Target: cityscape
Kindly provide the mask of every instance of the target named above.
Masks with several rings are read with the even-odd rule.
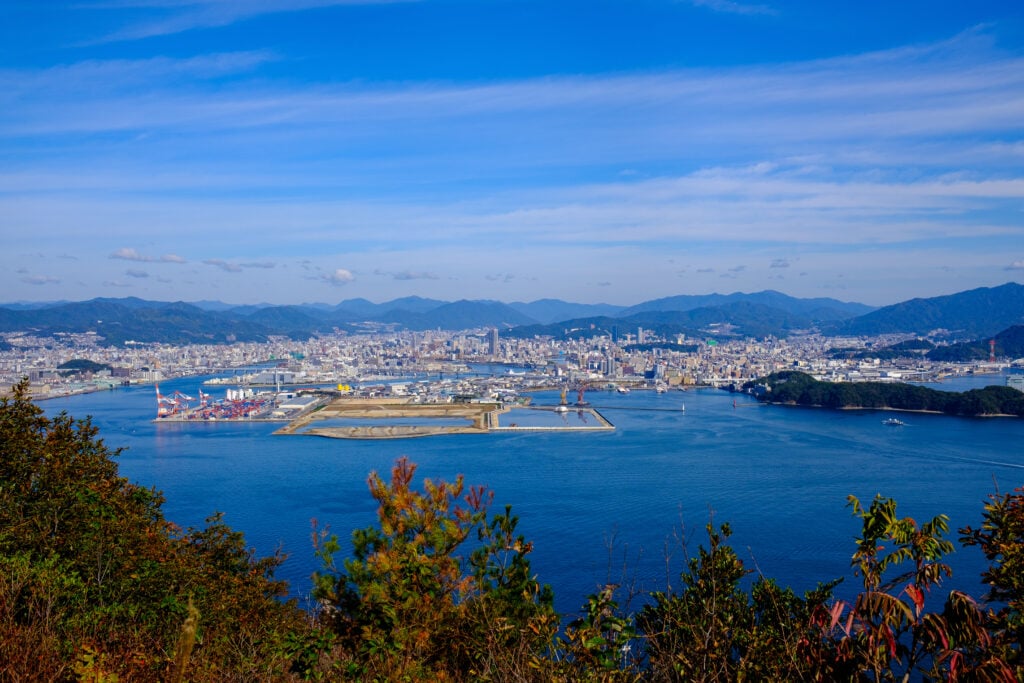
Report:
[[[95,334],[69,334],[43,339],[27,334],[6,334],[11,349],[0,354],[0,376],[8,387],[27,376],[37,399],[192,376],[223,374],[219,383],[231,387],[292,387],[349,385],[352,396],[411,395],[424,402],[452,401],[456,396],[504,401],[533,390],[572,386],[680,389],[737,386],[781,370],[798,369],[829,382],[935,382],[949,377],[997,374],[1007,368],[1024,366],[1022,358],[996,358],[960,363],[930,361],[925,357],[884,360],[870,357],[870,348],[881,349],[916,337],[906,334],[865,337],[826,337],[816,333],[784,339],[736,340],[661,338],[639,327],[613,340],[610,335],[570,341],[504,338],[496,328],[478,330],[409,332],[386,334],[328,336],[302,341],[280,339],[272,342],[177,346],[155,343],[112,348],[99,345]],[[476,377],[458,377],[468,372],[470,364],[501,364],[509,367],[508,372]],[[60,367],[77,358],[106,366],[98,370],[72,371]],[[850,358],[834,358],[829,351],[846,349]],[[867,358],[851,358],[868,350]],[[671,350],[690,345],[693,350]]]

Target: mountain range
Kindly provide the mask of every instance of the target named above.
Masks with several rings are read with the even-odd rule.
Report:
[[[126,341],[178,343],[225,343],[233,341],[262,341],[276,335],[300,339],[334,331],[354,332],[389,329],[411,330],[501,328],[503,336],[520,337],[546,335],[558,338],[636,331],[638,327],[665,336],[684,334],[691,337],[749,337],[780,336],[816,329],[828,334],[869,335],[893,332],[925,334],[942,328],[952,339],[975,340],[1024,322],[1024,285],[1010,283],[994,288],[982,288],[931,299],[915,299],[878,309],[866,305],[825,298],[800,299],[774,291],[665,297],[630,306],[573,303],[554,299],[506,303],[489,300],[444,301],[411,296],[382,303],[353,298],[335,304],[315,303],[282,306],[266,304],[237,306],[216,302],[155,302],[134,297],[40,304],[19,303],[0,306],[0,332],[28,331],[43,337],[61,333],[96,333],[106,344],[119,345]]]

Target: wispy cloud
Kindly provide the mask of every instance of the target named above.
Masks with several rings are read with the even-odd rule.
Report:
[[[992,276],[1023,269],[1006,263],[1024,239],[1024,144],[1017,141],[1024,116],[1024,58],[995,50],[982,28],[939,43],[802,63],[525,79],[495,82],[343,83],[280,80],[269,67],[276,54],[237,51],[195,58],[93,61],[46,69],[0,69],[0,144],[10,159],[0,177],[0,237],[17,238],[25,252],[72,248],[81,233],[104,236],[75,252],[86,262],[107,258],[144,263],[185,263],[179,252],[242,256],[201,262],[237,276],[223,279],[225,287],[308,277],[339,286],[355,282],[354,274],[333,264],[358,262],[377,286],[440,289],[456,278],[503,291],[507,273],[559,272],[534,290],[544,296],[567,281],[589,282],[597,270],[657,282],[653,263],[684,254],[693,278],[714,283],[721,273],[736,275],[738,287],[799,266],[808,281],[844,262],[896,269],[902,278],[954,256],[960,269]],[[171,15],[210,10],[218,3],[167,2],[151,5]],[[678,268],[668,263],[663,274],[678,285]],[[743,261],[747,271],[728,270]]]
[[[187,262],[185,259],[174,254],[167,254],[157,257],[141,254],[135,248],[120,248],[110,254],[109,258],[114,259],[143,262],[159,262],[183,264]]]
[[[1006,266],[1005,270],[1024,270],[1024,260],[1017,260]]]
[[[235,273],[241,272],[242,268],[240,265],[228,262],[221,259],[205,259],[201,263],[216,267],[226,272]]]
[[[764,14],[775,14],[776,10],[770,6],[762,4],[754,4],[732,0],[682,0],[683,2],[697,7],[709,9],[714,11],[735,14],[751,15]]]
[[[134,269],[129,269],[125,271],[126,275],[133,278],[140,279],[149,278],[149,273],[145,271]]]
[[[417,280],[438,280],[439,276],[436,274],[431,272],[408,270],[404,270],[390,274],[393,279],[402,281]]]
[[[57,284],[61,283],[61,279],[52,276],[40,275],[29,275],[21,278],[21,281],[27,284],[34,285],[38,285]]]
[[[83,3],[81,7],[97,9],[147,10],[147,14],[158,13],[159,17],[131,24],[103,38],[100,42],[135,40],[178,33],[191,30],[225,26],[261,15],[288,12],[343,5],[385,4],[391,2],[410,2],[414,0],[158,0],[101,0]]]

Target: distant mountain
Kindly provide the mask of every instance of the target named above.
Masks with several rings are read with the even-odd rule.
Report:
[[[413,296],[376,304],[365,299],[349,299],[333,304],[231,306],[206,300],[195,304],[148,301],[135,297],[119,299],[99,298],[82,302],[0,307],[0,331],[32,331],[39,335],[93,331],[116,345],[128,339],[174,343],[202,342],[259,341],[276,334],[302,339],[339,329],[351,331],[366,329],[363,323],[386,324],[400,330],[502,328],[506,336],[592,336],[616,333],[621,339],[641,328],[670,339],[681,334],[694,338],[787,336],[799,330],[818,329],[831,334],[877,334],[885,332],[907,332],[923,334],[940,327],[954,331],[961,338],[979,340],[971,354],[987,353],[987,339],[1001,330],[1024,324],[1024,286],[1011,283],[995,288],[982,288],[944,297],[917,299],[876,310],[863,305],[824,298],[799,299],[774,291],[670,297],[648,301],[628,308],[606,304],[578,304],[550,298],[509,304],[485,300],[442,301]],[[892,348],[885,352],[895,354],[913,353],[914,349]]]
[[[513,302],[507,305],[532,319],[544,324],[554,323],[561,320],[597,316],[615,316],[624,311],[626,307],[607,304],[585,304],[571,303],[556,299],[541,299],[529,303]]]
[[[784,337],[796,331],[809,330],[813,325],[812,319],[782,309],[750,301],[734,301],[723,305],[701,307],[685,311],[652,311],[638,314],[622,319],[641,324],[674,324],[709,333],[756,337],[777,336]]]
[[[63,300],[58,301],[48,302],[40,302],[18,301],[0,304],[0,306],[9,310],[35,310],[52,307],[58,305],[62,305],[70,302]]]
[[[450,302],[424,298],[416,296],[409,296],[396,299],[378,304],[374,303],[362,298],[345,300],[341,302],[335,307],[336,311],[355,314],[366,319],[379,318],[393,311],[404,311],[410,313],[425,313],[438,308]]]
[[[296,306],[272,306],[259,309],[246,316],[246,320],[282,334],[294,337],[309,337],[320,331],[330,331],[332,326],[325,320],[329,314],[312,308]]]
[[[1024,324],[1024,285],[1008,283],[995,288],[980,288],[945,296],[930,298],[917,298],[882,308],[867,314],[838,324],[831,331],[845,335],[872,335],[903,332],[923,335],[938,329],[948,330],[961,338],[978,338],[992,335],[1011,326]]]
[[[830,320],[839,320],[861,316],[876,309],[863,304],[846,302],[828,298],[799,299],[773,290],[767,290],[760,292],[747,294],[738,292],[726,295],[716,293],[707,295],[684,295],[668,297],[647,301],[625,309],[618,314],[625,317],[648,311],[687,311],[699,308],[713,308],[736,303],[745,303],[762,305],[804,317],[815,322]]]
[[[738,301],[719,306],[707,306],[685,311],[644,311],[625,317],[596,316],[580,318],[543,325],[535,324],[515,328],[506,334],[518,338],[529,338],[535,336],[550,336],[556,339],[577,338],[591,338],[597,336],[616,336],[623,340],[627,334],[637,336],[639,327],[660,337],[671,338],[681,334],[691,337],[746,337],[787,336],[794,331],[808,329],[812,324],[809,319],[770,306]]]
[[[33,311],[12,311],[0,308],[0,331],[31,331],[40,336],[51,336],[56,333],[79,333],[94,332],[109,345],[119,345],[128,340],[182,344],[195,343],[222,343],[234,341],[266,341],[269,330],[252,322],[234,319],[184,303],[146,302],[130,298],[125,305],[118,300],[98,299],[85,302],[66,304]]]
[[[406,310],[392,310],[380,317],[383,322],[397,323],[406,328],[414,330],[441,329],[452,330],[488,327],[507,328],[536,322],[508,305],[498,302],[461,300],[440,306],[422,313],[417,313]]]
[[[189,302],[193,305],[204,310],[218,312],[231,310],[237,312],[250,312],[271,306],[272,305],[266,303],[246,305],[234,305],[215,300],[201,300],[199,301]]]

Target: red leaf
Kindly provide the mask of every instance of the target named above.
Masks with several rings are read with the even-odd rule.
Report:
[[[924,606],[925,597],[922,591],[914,584],[910,584],[906,587],[905,591],[913,601],[916,606],[918,614],[920,613]]]

